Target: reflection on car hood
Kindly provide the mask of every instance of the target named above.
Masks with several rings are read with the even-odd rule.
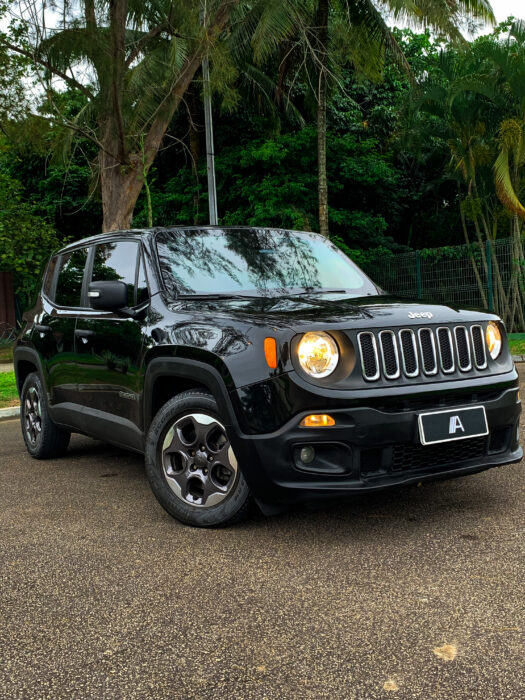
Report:
[[[258,325],[270,325],[305,330],[309,327],[342,329],[354,327],[403,326],[472,321],[493,317],[482,311],[426,302],[414,301],[388,296],[369,296],[356,298],[340,293],[317,295],[313,293],[308,295],[297,295],[281,297],[255,297],[251,299],[194,300],[186,299],[170,304],[171,308],[177,312],[213,314],[221,318],[225,317]]]

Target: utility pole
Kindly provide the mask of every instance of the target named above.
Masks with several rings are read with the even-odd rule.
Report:
[[[212,105],[209,72],[209,60],[207,55],[202,61],[203,89],[206,146],[207,164],[208,197],[209,203],[209,225],[218,225],[217,203],[214,154],[214,141],[213,128]],[[207,18],[206,3],[204,0],[202,11],[203,24],[206,29]]]

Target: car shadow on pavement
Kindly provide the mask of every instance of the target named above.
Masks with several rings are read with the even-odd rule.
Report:
[[[477,474],[444,480],[395,487],[384,491],[291,506],[274,515],[266,516],[255,506],[248,519],[234,527],[237,533],[250,533],[255,529],[278,532],[284,529],[309,536],[314,529],[319,536],[323,532],[332,533],[336,528],[341,536],[345,530],[354,538],[359,530],[369,531],[373,524],[401,530],[440,522],[446,527],[447,523],[468,517],[474,520],[495,516],[500,512],[502,501],[510,508],[506,471],[513,467],[502,467]],[[67,454],[68,469],[77,467],[84,477],[103,478],[108,480],[107,488],[111,490],[115,499],[119,499],[119,489],[123,499],[129,498],[129,490],[118,485],[131,479],[137,484],[142,483],[141,496],[154,499],[147,483],[142,455],[81,436],[74,436]],[[162,512],[163,519],[167,526],[186,527]]]

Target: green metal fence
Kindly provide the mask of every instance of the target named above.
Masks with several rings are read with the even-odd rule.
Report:
[[[509,332],[525,331],[525,262],[524,251],[525,245],[524,240],[506,239],[487,242],[483,245],[475,244],[424,250],[391,256],[362,266],[369,276],[384,289],[393,294],[427,301],[444,302],[456,306],[476,307],[493,310],[503,318]]]

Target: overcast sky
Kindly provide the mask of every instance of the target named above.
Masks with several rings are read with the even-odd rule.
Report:
[[[519,19],[525,19],[525,4],[524,0],[493,0],[491,2],[496,18],[499,23],[511,15]]]
[[[525,0],[490,0],[496,17],[497,22],[501,22],[511,15],[519,19],[525,19]],[[0,30],[5,30],[8,22],[7,17],[0,21]],[[53,17],[53,12],[47,16]],[[490,31],[489,27],[486,31]],[[51,20],[51,27],[53,23]]]
[[[495,14],[496,20],[498,23],[510,16],[525,20],[525,0],[491,0],[491,4]],[[56,15],[53,11],[48,9],[47,16],[47,22],[48,26],[53,26],[53,20]],[[0,20],[0,31],[5,31],[8,24],[8,17],[5,17]],[[476,33],[487,33],[491,31],[491,27],[487,26],[484,30],[479,31]],[[387,19],[388,24],[392,24],[392,22]]]

